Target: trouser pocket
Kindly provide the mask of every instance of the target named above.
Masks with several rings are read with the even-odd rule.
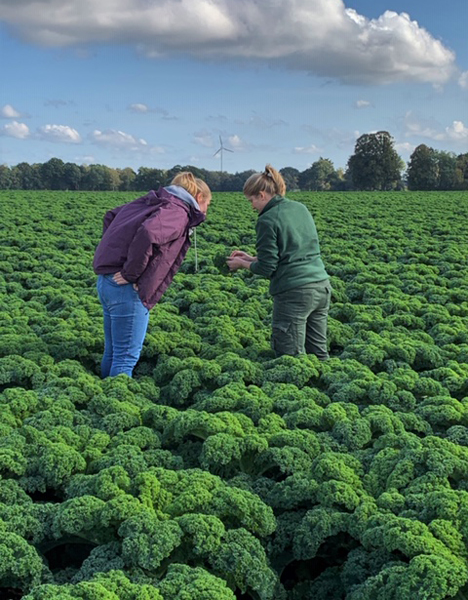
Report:
[[[284,321],[280,322],[274,322],[272,326],[272,333],[271,344],[276,356],[278,357],[284,355],[296,355],[304,353],[305,331],[305,324],[301,325],[291,321]]]

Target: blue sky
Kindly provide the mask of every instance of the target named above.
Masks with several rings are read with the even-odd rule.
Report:
[[[468,152],[468,39],[464,30],[468,17],[467,0],[452,0],[448,4],[428,0],[192,0],[5,0],[0,0],[0,64],[2,75],[0,90],[0,164],[44,162],[55,156],[79,164],[99,163],[119,168],[149,166],[166,169],[178,164],[191,164],[212,170],[220,169],[219,136],[232,153],[224,153],[224,169],[230,172],[262,168],[268,161],[278,168],[290,166],[303,170],[321,156],[331,159],[337,167],[345,167],[358,135],[380,130],[389,130],[404,161],[419,143],[455,153]]]

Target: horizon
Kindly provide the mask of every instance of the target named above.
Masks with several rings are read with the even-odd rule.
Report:
[[[0,162],[11,167],[21,162],[43,163],[54,157],[77,164],[100,164],[119,169],[147,167],[169,169],[179,164],[220,172],[219,136],[230,151],[223,154],[223,171],[230,173],[262,169],[267,162],[279,169],[288,166],[303,171],[321,157],[331,159],[336,169],[345,169],[359,135],[385,129],[394,138],[396,150],[406,164],[414,148],[423,142],[437,150],[462,154],[468,150],[468,50],[462,15],[467,12],[465,2],[453,0],[450,12],[435,2],[372,1],[300,0],[269,4],[264,12],[255,0],[248,0],[241,6],[231,0],[187,2],[164,1],[122,0],[97,5],[85,0],[88,10],[76,10],[70,0],[43,0],[33,12],[29,0],[14,4],[1,0],[0,9],[1,62],[7,83],[0,92]]]

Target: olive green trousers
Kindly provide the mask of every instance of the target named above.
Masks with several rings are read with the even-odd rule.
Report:
[[[321,361],[329,358],[327,347],[327,321],[332,288],[328,279],[276,294],[273,298],[272,339],[272,346],[277,357],[282,355],[315,354]]]

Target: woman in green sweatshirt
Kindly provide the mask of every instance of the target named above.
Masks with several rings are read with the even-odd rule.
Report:
[[[305,205],[285,198],[286,186],[281,174],[268,164],[263,173],[256,173],[249,177],[243,188],[244,194],[259,214],[256,226],[256,242],[257,256],[253,257],[240,250],[234,251],[228,259],[229,268],[234,271],[241,268],[250,269],[253,273],[270,279],[270,292],[273,297],[272,346],[277,356],[307,353],[314,354],[321,360],[328,359],[327,342],[327,321],[331,292],[330,280],[321,258],[317,230],[312,216]]]

